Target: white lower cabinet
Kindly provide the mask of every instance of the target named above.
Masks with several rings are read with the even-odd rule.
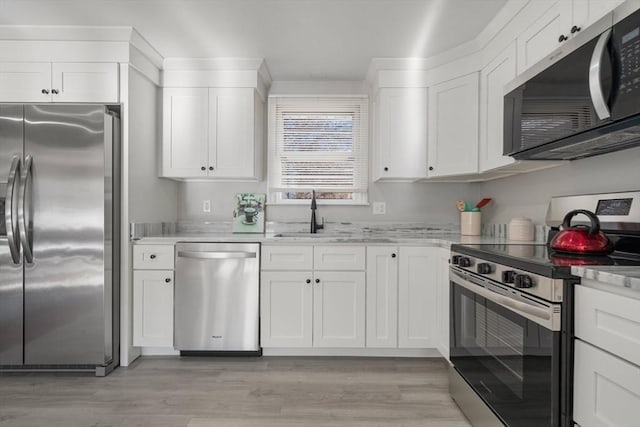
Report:
[[[436,259],[434,255],[434,248],[424,247],[401,247],[399,251],[398,314],[398,343],[400,348],[436,348],[436,341],[434,336],[436,317],[435,289],[436,281]]]
[[[133,249],[133,330],[133,345],[140,347],[173,347],[174,323],[174,245],[156,245],[134,244]]]
[[[398,344],[397,335],[398,313],[398,256],[398,248],[393,246],[371,246],[367,248],[366,306],[366,346],[374,348],[396,348]]]
[[[404,247],[386,246],[378,247],[372,246],[367,248],[367,347],[376,348],[436,348],[436,289],[438,278],[438,248],[430,247]]]
[[[346,246],[263,246],[262,257],[263,270],[261,276],[261,347],[268,348],[327,347],[336,348],[342,347],[351,348],[365,347],[365,271],[347,271],[364,269],[364,247]],[[271,267],[280,269],[284,266],[278,260],[284,257],[293,260],[296,253],[301,255],[298,262],[291,262],[287,270],[268,271]],[[316,253],[316,264],[313,270],[298,271],[300,266],[307,266],[311,253]],[[342,266],[342,271],[326,271],[317,269],[335,264]],[[326,264],[318,260],[325,259],[329,253],[330,262]],[[349,264],[348,260],[354,260],[355,264]]]
[[[443,248],[436,248],[436,318],[436,331],[437,347],[442,356],[449,360],[450,344],[450,293],[449,266],[450,250]]]
[[[313,347],[347,347],[362,348],[365,344],[365,272],[326,272],[314,273],[313,287]]]
[[[133,346],[173,347],[173,327],[174,295],[173,270],[135,270],[133,276]]]
[[[313,295],[312,272],[286,271],[279,271],[275,272],[263,272],[261,276],[261,347],[311,347],[313,343],[312,326],[313,316],[312,312],[313,304]]]
[[[581,285],[575,288],[575,333],[573,419],[582,427],[626,427],[637,426],[640,418],[640,360],[638,339],[640,332],[640,300],[589,286],[606,286],[584,279]]]
[[[639,367],[580,340],[576,340],[574,362],[574,420],[582,427],[630,427],[637,426],[640,418],[640,367]]]

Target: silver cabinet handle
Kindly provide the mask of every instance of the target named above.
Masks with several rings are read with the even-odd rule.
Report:
[[[592,55],[589,70],[589,87],[592,100],[597,116],[602,120],[610,117],[611,115],[609,108],[607,104],[602,90],[602,86],[600,78],[602,57],[605,48],[611,34],[611,29],[608,30],[601,34],[601,35],[597,42]]]
[[[14,264],[19,265],[21,261],[19,242],[19,233],[16,215],[14,214],[17,207],[14,203],[14,199],[18,193],[15,192],[15,187],[18,182],[19,184],[20,172],[20,166],[21,160],[19,156],[14,156],[11,165],[7,182],[7,190],[5,202],[5,221],[7,237],[11,256]]]
[[[178,251],[177,256],[182,258],[205,259],[237,259],[256,258],[257,254],[254,252],[234,251],[224,252],[217,252],[183,251]]]
[[[33,241],[31,233],[32,227],[32,219],[30,214],[31,210],[32,196],[26,192],[32,180],[32,163],[33,159],[31,155],[26,155],[22,174],[22,178],[20,184],[20,194],[19,196],[21,199],[18,205],[18,215],[20,235],[24,256],[27,263],[33,263]]]

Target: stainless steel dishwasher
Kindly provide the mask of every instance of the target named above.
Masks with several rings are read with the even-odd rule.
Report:
[[[259,244],[229,243],[176,243],[175,281],[175,348],[181,351],[181,355],[195,355],[208,353],[258,355],[262,354],[259,344],[259,270],[260,248]]]

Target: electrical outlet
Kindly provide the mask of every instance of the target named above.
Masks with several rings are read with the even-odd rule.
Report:
[[[212,212],[211,211],[211,201],[209,200],[203,200],[203,212],[208,213]]]
[[[384,202],[373,202],[373,214],[376,215],[385,215],[386,213],[386,203]]]

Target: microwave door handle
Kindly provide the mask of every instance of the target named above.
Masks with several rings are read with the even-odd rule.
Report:
[[[32,179],[32,155],[26,156],[22,174],[22,179],[20,183],[20,199],[18,207],[18,213],[20,236],[22,244],[25,260],[28,263],[33,263],[33,240],[29,234],[31,229],[31,218],[30,214],[32,201],[31,196],[27,194],[27,190]]]
[[[20,176],[20,166],[21,160],[19,156],[14,156],[11,165],[7,182],[7,190],[5,202],[5,223],[8,243],[12,260],[15,265],[19,265],[21,261],[19,242],[19,238],[17,228],[17,224],[14,212],[14,200],[16,193],[16,180],[19,180]]]
[[[601,35],[597,42],[592,55],[589,70],[589,86],[591,98],[597,115],[600,120],[608,119],[611,115],[608,105],[603,93],[600,75],[601,75],[602,61],[603,52],[606,47],[611,35],[611,29],[608,30],[601,34]]]

